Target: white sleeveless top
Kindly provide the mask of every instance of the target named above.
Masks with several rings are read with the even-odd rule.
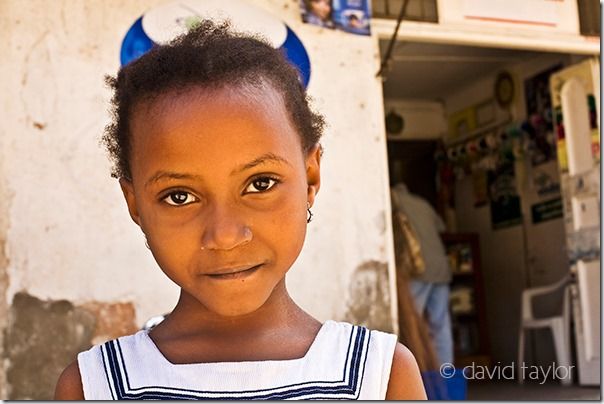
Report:
[[[323,324],[305,356],[297,359],[256,361],[173,364],[165,358],[145,331],[106,342],[78,355],[78,364],[81,375],[85,400],[166,399],[170,400],[189,399],[264,399],[271,400],[294,399],[346,399],[381,400],[385,398],[397,336],[342,322],[328,321]]]

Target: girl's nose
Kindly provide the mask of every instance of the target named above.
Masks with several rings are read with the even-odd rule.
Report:
[[[225,206],[221,206],[216,208],[206,216],[204,226],[201,242],[201,250],[230,250],[243,245],[251,241],[253,237],[252,231],[237,214],[236,211]]]

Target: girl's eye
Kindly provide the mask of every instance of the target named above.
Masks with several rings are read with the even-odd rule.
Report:
[[[270,177],[258,177],[251,182],[248,186],[245,191],[248,193],[256,193],[268,191],[270,189],[279,181],[275,179]]]
[[[182,191],[174,191],[167,195],[163,200],[167,203],[174,206],[181,206],[189,204],[197,201],[197,198],[188,192]]]

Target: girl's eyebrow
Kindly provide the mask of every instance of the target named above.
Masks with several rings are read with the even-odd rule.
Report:
[[[290,166],[292,165],[284,158],[272,153],[266,153],[249,162],[242,165],[232,171],[231,176],[265,163],[270,162],[284,163]],[[164,171],[160,171],[155,174],[145,183],[145,188],[163,179],[187,179],[202,180],[201,176],[192,174],[180,173]]]
[[[233,175],[249,169],[261,164],[263,164],[267,162],[271,162],[284,163],[290,166],[292,165],[285,159],[279,156],[269,152],[269,153],[264,154],[253,160],[247,163],[242,165],[231,172],[231,175]]]
[[[154,183],[158,182],[163,179],[201,179],[201,176],[190,174],[179,173],[163,171],[160,171],[155,174],[145,183],[145,187],[148,187]]]

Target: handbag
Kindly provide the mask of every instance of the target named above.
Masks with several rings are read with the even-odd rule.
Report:
[[[402,271],[409,276],[413,277],[417,277],[425,272],[425,262],[422,253],[421,246],[419,239],[406,214],[400,210],[400,206],[398,203],[398,197],[393,192],[393,208],[392,212],[393,224],[393,230],[395,253],[395,257],[397,269]]]

